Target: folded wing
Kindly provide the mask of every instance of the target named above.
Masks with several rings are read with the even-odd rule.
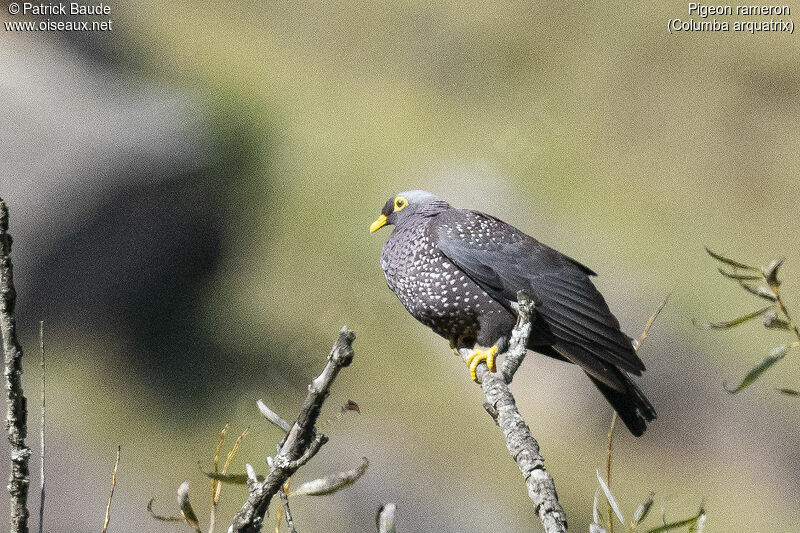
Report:
[[[586,267],[494,217],[475,211],[451,210],[430,226],[440,251],[493,298],[508,308],[519,290],[526,290],[533,300],[536,312],[545,322],[555,340],[553,345],[560,354],[583,368],[587,373],[617,390],[628,387],[620,381],[618,373],[609,370],[609,364],[638,375],[645,367],[632,348],[630,338],[620,331],[620,325],[589,278],[594,273]]]

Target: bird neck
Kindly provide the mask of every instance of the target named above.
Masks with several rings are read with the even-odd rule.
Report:
[[[450,208],[450,204],[445,201],[441,200],[435,200],[425,204],[418,209],[412,216],[416,216],[425,218],[435,216],[445,211]]]

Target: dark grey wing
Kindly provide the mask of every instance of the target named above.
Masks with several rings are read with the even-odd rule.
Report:
[[[439,250],[492,297],[508,308],[519,290],[526,290],[534,301],[537,313],[544,321],[555,339],[559,352],[591,374],[615,388],[620,384],[605,368],[609,363],[638,375],[645,367],[633,349],[629,338],[621,332],[619,323],[589,278],[590,270],[564,255],[544,245],[510,225],[477,211],[451,210],[435,219],[430,228]]]

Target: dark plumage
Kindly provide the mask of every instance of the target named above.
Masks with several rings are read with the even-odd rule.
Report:
[[[620,325],[589,278],[596,274],[590,269],[496,218],[478,211],[456,209],[426,191],[406,191],[388,200],[380,216],[369,229],[373,232],[388,223],[396,226],[383,248],[381,263],[389,287],[414,317],[459,347],[494,346],[504,352],[516,320],[511,304],[519,290],[527,290],[535,305],[528,349],[579,365],[612,405],[632,433],[638,437],[645,431],[647,422],[656,419],[655,410],[628,374],[641,375],[645,367],[633,349],[630,338],[620,331]]]

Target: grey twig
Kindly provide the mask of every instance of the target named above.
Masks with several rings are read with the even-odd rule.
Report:
[[[379,509],[376,519],[378,533],[395,533],[396,530],[395,525],[395,519],[396,505],[393,503],[387,503]]]
[[[527,353],[526,343],[531,331],[531,313],[534,306],[528,295],[523,291],[519,291],[517,301],[513,306],[518,316],[518,322],[512,333],[512,335],[507,352],[502,364],[502,374],[507,384],[511,383],[516,372],[523,361]]]
[[[296,470],[307,463],[310,459],[314,457],[321,447],[328,441],[328,437],[323,434],[318,434],[305,451],[302,456],[295,460],[287,461],[285,465],[288,468]],[[279,454],[276,458],[280,457],[281,458],[286,457]]]
[[[279,492],[284,508],[286,522],[289,529],[290,533],[297,533],[293,523],[293,519],[290,508],[289,503],[289,499],[288,495],[286,491],[286,486],[284,486]]]
[[[535,511],[542,523],[546,533],[563,533],[567,531],[566,515],[559,502],[554,481],[545,468],[538,443],[532,435],[530,429],[521,416],[509,387],[510,382],[523,359],[527,350],[526,345],[531,327],[531,300],[520,290],[517,307],[518,319],[500,372],[490,372],[485,363],[481,363],[477,369],[477,374],[487,401],[484,406],[502,430],[506,440],[507,449],[515,461],[525,480],[529,497],[533,502]],[[463,359],[469,355],[469,349],[460,351]]]
[[[39,533],[43,533],[43,525],[45,501],[45,414],[46,386],[45,347],[44,340],[43,321],[40,321],[40,352],[41,388],[40,392],[41,398],[41,416],[40,439],[40,495],[39,518],[39,524],[38,529]]]
[[[6,425],[11,451],[11,459],[8,488],[10,495],[10,533],[27,533],[29,513],[27,506],[27,500],[29,485],[29,459],[31,452],[24,442],[27,432],[27,409],[21,381],[23,350],[17,339],[14,312],[16,297],[13,281],[13,268],[10,255],[13,238],[7,233],[9,218],[8,211],[4,202],[0,198],[0,334],[2,338],[5,365],[4,370],[7,398],[7,408]]]
[[[328,357],[328,363],[320,375],[311,382],[300,413],[297,419],[290,429],[277,454],[273,459],[272,470],[263,482],[253,484],[249,489],[248,499],[234,518],[229,531],[239,533],[257,533],[261,531],[263,520],[270,502],[287,481],[302,464],[302,459],[309,460],[325,441],[317,437],[315,426],[323,404],[329,393],[333,383],[340,370],[350,364],[353,358],[352,344],[355,338],[354,333],[344,326]],[[308,449],[316,448],[313,453],[308,454]]]

